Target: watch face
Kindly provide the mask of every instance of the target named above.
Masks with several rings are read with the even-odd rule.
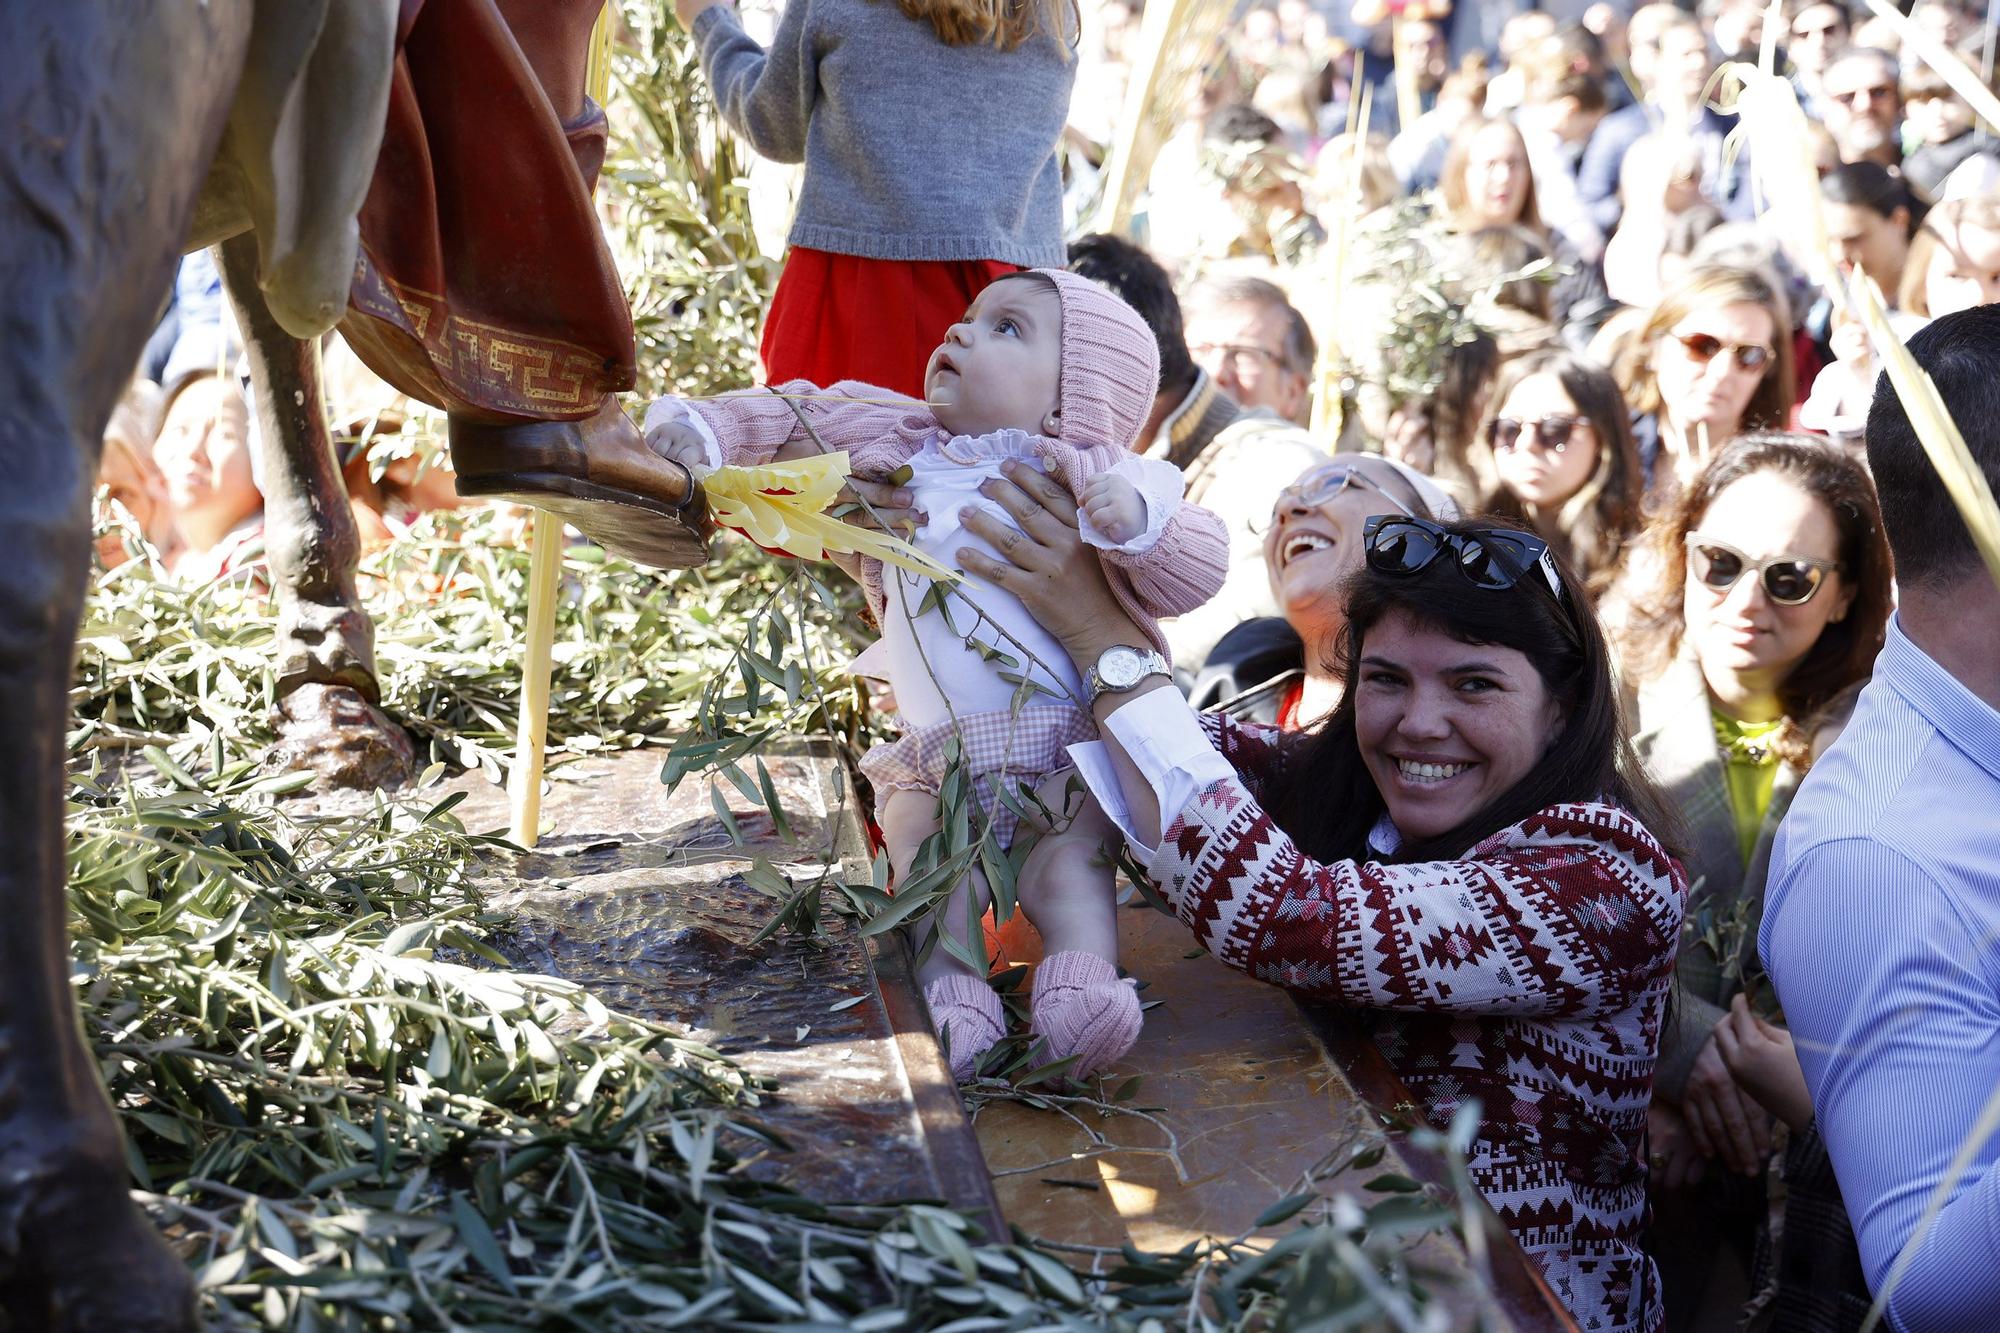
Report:
[[[1145,664],[1143,655],[1134,649],[1126,647],[1117,647],[1108,650],[1101,656],[1098,665],[1099,678],[1108,688],[1116,689],[1130,688],[1142,679]]]

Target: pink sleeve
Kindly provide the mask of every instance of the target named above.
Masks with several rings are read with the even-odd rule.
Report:
[[[1128,583],[1138,605],[1152,617],[1183,615],[1205,604],[1220,591],[1228,569],[1229,535],[1222,518],[1201,506],[1181,502],[1156,543],[1137,554],[1102,549],[1099,556],[1114,579],[1121,577]]]
[[[843,381],[825,388],[797,379],[780,385],[687,402],[717,436],[725,466],[759,466],[770,463],[786,445],[805,442],[809,435],[793,406],[795,402],[829,451],[847,450],[855,472],[891,471],[914,452],[907,427],[928,420],[928,409],[915,399],[902,406],[890,391],[855,381]]]

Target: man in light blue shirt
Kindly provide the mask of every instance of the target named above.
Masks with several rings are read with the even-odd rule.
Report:
[[[1898,1329],[2000,1329],[2000,1138],[1976,1126],[2000,1093],[2000,593],[1886,380],[1879,383],[1866,426],[1867,447],[1897,568],[1901,602],[1874,674],[1846,731],[1806,778],[1776,840],[1759,946],[1782,1002],[1871,1286]],[[2000,305],[1944,316],[1911,339],[1908,347],[1934,379],[1990,487],[2000,493]]]

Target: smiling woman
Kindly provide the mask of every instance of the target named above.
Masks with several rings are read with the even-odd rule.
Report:
[[[1149,879],[1205,949],[1256,978],[1353,1007],[1432,1125],[1445,1126],[1466,1103],[1482,1107],[1468,1157],[1472,1179],[1583,1327],[1635,1331],[1656,1326],[1662,1292],[1641,1243],[1646,1187],[1645,1116],[1686,888],[1650,788],[1628,761],[1603,637],[1560,561],[1528,531],[1388,515],[1365,524],[1341,642],[1346,691],[1324,727],[1295,736],[1192,711],[1165,681],[1118,682],[1093,693],[1102,742],[1070,748],[1088,784],[1145,865]],[[1076,506],[1053,480],[1016,468],[989,489],[1024,534],[999,560],[962,551],[967,567],[1019,596],[1080,666],[1139,641],[1077,536]],[[1002,530],[977,514],[966,526],[985,536]]]

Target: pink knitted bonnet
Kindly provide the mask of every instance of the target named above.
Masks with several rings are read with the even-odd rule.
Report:
[[[1031,270],[1054,283],[1061,307],[1060,438],[1073,445],[1132,447],[1152,408],[1158,390],[1159,356],[1155,336],[1135,310],[1108,289],[1084,277],[1059,269]]]

